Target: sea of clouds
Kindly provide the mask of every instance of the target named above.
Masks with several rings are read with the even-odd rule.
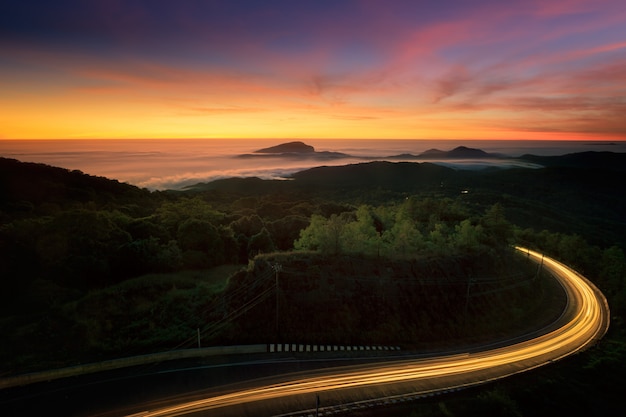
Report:
[[[252,155],[255,150],[288,142],[284,140],[268,139],[246,140],[184,139],[146,140],[76,140],[0,141],[0,156],[28,162],[38,162],[117,180],[153,190],[180,189],[197,183],[232,177],[257,177],[265,179],[285,179],[295,172],[322,165],[342,165],[382,160],[421,162],[431,162],[457,169],[509,168],[514,167],[535,168],[539,166],[515,159],[523,154],[556,155],[593,150],[600,151],[626,152],[626,142],[540,141],[526,141],[382,140],[301,140],[315,147],[316,152],[339,152],[347,155],[340,158],[293,157],[265,156],[241,158],[241,155]],[[430,149],[451,150],[458,146],[477,148],[489,153],[499,154],[507,158],[449,160],[401,158],[389,158],[404,154],[417,155]]]

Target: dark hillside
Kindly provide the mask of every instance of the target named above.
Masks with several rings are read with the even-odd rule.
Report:
[[[334,190],[337,198],[356,198],[372,204],[385,202],[381,198],[402,200],[406,195],[429,195],[461,198],[480,210],[499,201],[504,206],[511,220],[519,226],[585,235],[595,244],[626,246],[626,190],[621,172],[609,169],[614,166],[607,162],[602,169],[592,167],[600,163],[598,159],[626,163],[624,154],[600,155],[596,153],[582,153],[550,158],[554,165],[566,165],[572,160],[577,161],[577,167],[553,166],[541,169],[507,169],[476,171],[456,170],[429,163],[402,163],[376,162],[335,167],[319,167],[294,174],[294,188],[313,189],[319,192]]]
[[[449,151],[442,151],[438,149],[431,149],[426,151],[422,153],[417,157],[422,158],[433,158],[456,159],[460,159],[467,158],[471,159],[480,158],[492,158],[498,155],[490,154],[480,149],[473,148],[469,148],[464,146],[460,146]]]
[[[386,259],[358,256],[327,256],[306,252],[287,254],[272,254],[256,257],[253,268],[231,277],[225,293],[229,310],[236,310],[265,288],[271,289],[275,282],[273,269],[276,264],[281,265],[278,281],[280,290],[278,323],[276,322],[275,297],[271,296],[255,310],[237,320],[229,336],[229,343],[245,343],[272,335],[277,341],[286,340],[313,343],[404,345],[424,349],[462,349],[483,340],[492,340],[527,332],[540,321],[546,324],[558,316],[564,300],[563,294],[551,288],[552,280],[536,277],[536,266],[511,253],[477,257],[468,256],[426,257],[412,260]],[[247,296],[241,295],[241,288],[256,288]],[[472,286],[468,296],[468,278],[472,276]],[[552,311],[546,315],[546,305],[552,305]]]
[[[224,194],[256,196],[273,194],[312,199],[321,198],[344,201],[366,201],[373,204],[383,193],[384,198],[398,198],[400,194],[430,192],[440,192],[442,183],[458,175],[453,169],[429,163],[396,162],[377,161],[373,162],[338,166],[322,166],[294,173],[289,180],[262,180],[258,178],[234,178],[222,179],[206,183],[200,183],[187,188],[184,192],[190,194],[213,194],[217,192]]]
[[[349,188],[365,190],[378,187],[393,191],[399,191],[403,192],[438,189],[442,182],[454,176],[454,170],[434,164],[428,163],[396,162],[377,161],[373,162],[341,166],[313,168],[293,174],[296,184],[303,186],[315,186],[323,189],[342,188]]]
[[[500,203],[506,208],[509,219],[519,227],[531,227],[539,230],[544,229],[567,233],[576,233],[587,237],[592,243],[609,246],[617,243],[626,248],[626,192],[622,177],[616,172],[594,169],[549,167],[542,169],[515,169],[490,172],[466,177],[459,185],[464,184],[469,190],[464,199],[478,205]]]
[[[68,307],[90,291],[105,291],[148,273],[183,273],[229,264],[245,264],[259,254],[294,250],[296,241],[309,249],[337,250],[341,247],[318,239],[331,227],[345,227],[345,250],[370,256],[369,263],[351,260],[290,267],[285,261],[285,277],[290,275],[294,286],[284,286],[284,295],[292,298],[289,328],[294,331],[309,318],[299,306],[309,305],[322,315],[327,311],[316,302],[338,296],[338,316],[355,325],[377,322],[356,293],[370,300],[383,293],[369,284],[386,282],[387,300],[410,294],[412,300],[427,294],[452,310],[464,302],[467,285],[446,298],[438,288],[425,287],[416,292],[399,287],[409,270],[431,268],[428,264],[412,266],[406,255],[441,256],[438,276],[446,278],[442,271],[460,270],[468,264],[479,275],[472,262],[481,257],[475,249],[493,253],[493,245],[507,246],[509,233],[501,228],[503,216],[524,232],[517,235],[564,260],[588,262],[582,272],[597,271],[616,297],[622,295],[619,248],[603,253],[601,248],[580,257],[584,240],[601,247],[626,246],[626,196],[619,172],[602,169],[563,167],[474,171],[456,170],[429,163],[404,163],[376,162],[334,167],[320,167],[296,173],[290,180],[268,181],[255,178],[232,178],[199,185],[184,191],[151,192],[112,180],[43,165],[0,159],[0,275],[4,290],[0,295],[3,328],[15,349],[29,352],[31,328],[39,333],[63,335],[64,320],[77,324]],[[382,341],[405,321],[437,333],[435,309],[429,319],[402,317],[402,311],[413,307],[399,303],[389,305],[381,300],[393,321],[392,327],[371,328],[368,336]],[[355,277],[374,274],[356,290],[342,286],[342,276]],[[454,249],[474,253],[465,260],[446,258]],[[317,274],[323,279],[307,289],[298,285]],[[241,341],[231,331],[215,336],[222,341]],[[273,314],[271,303],[251,315]],[[602,271],[601,255],[616,263]],[[109,310],[112,316],[122,315],[123,308],[116,305]],[[450,336],[456,330],[452,324],[438,336]],[[386,265],[395,256],[405,260]],[[146,300],[146,309],[160,300]],[[251,319],[249,325],[257,329],[258,321]],[[254,291],[238,276],[246,290]],[[155,344],[166,339],[154,335]],[[92,347],[104,342],[94,339]]]
[[[626,246],[626,191],[621,170],[626,164],[624,154],[587,152],[559,157],[539,157],[532,161],[552,166],[540,169],[527,169],[523,168],[474,171],[453,169],[434,164],[405,162],[394,163],[381,161],[341,166],[323,166],[294,173],[291,181],[266,181],[254,178],[222,180],[189,188],[190,193],[216,192],[256,195],[288,195],[292,198],[320,198],[353,203],[380,204],[403,200],[408,196],[460,198],[470,204],[478,212],[499,201],[504,207],[510,219],[518,226],[584,235],[594,244]]]
[[[0,158],[0,210],[8,213],[35,210],[49,210],[55,206],[61,208],[71,206],[77,203],[93,203],[99,206],[114,205],[126,205],[128,210],[141,210],[141,206],[151,205],[152,197],[151,193],[147,190],[107,178],[88,175],[76,170],[72,171],[43,164],[22,162],[12,159]]]
[[[267,181],[256,178],[234,178],[198,185],[183,191],[152,192],[112,180],[43,165],[0,158],[0,329],[4,343],[0,345],[0,373],[8,375],[95,360],[195,347],[198,328],[204,344],[263,343],[273,340],[300,342],[400,344],[424,349],[463,346],[524,331],[559,314],[563,295],[553,280],[541,279],[536,267],[508,253],[511,243],[524,243],[571,265],[598,285],[607,297],[612,311],[610,332],[594,349],[516,379],[486,386],[466,407],[476,416],[474,404],[490,398],[530,410],[523,415],[554,415],[555,404],[572,404],[563,415],[575,415],[581,400],[600,415],[606,404],[621,404],[625,357],[626,278],[626,194],[623,183],[623,155],[585,153],[541,160],[543,169],[456,170],[428,163],[375,162],[337,167],[321,167],[303,171],[284,181]],[[438,415],[459,405],[442,395],[431,414],[420,405],[410,415]],[[276,263],[281,265],[276,288]]]
[[[565,167],[587,169],[596,169],[605,171],[626,172],[626,154],[606,151],[602,152],[589,151],[556,156],[523,155],[520,159],[539,164],[548,167]]]
[[[234,195],[243,195],[250,196],[261,195],[269,193],[279,193],[290,187],[282,180],[263,180],[257,177],[248,177],[246,178],[234,177],[232,178],[220,179],[206,183],[199,183],[188,187],[183,191],[189,193],[212,191],[217,191]]]

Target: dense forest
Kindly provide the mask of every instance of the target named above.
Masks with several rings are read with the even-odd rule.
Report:
[[[375,162],[339,167],[321,167],[297,173],[288,182],[236,177],[199,185],[180,191],[151,191],[76,171],[0,158],[0,330],[5,341],[0,348],[1,374],[7,375],[83,362],[194,346],[196,331],[201,328],[205,344],[254,343],[288,339],[299,342],[399,344],[410,348],[433,349],[473,343],[517,333],[559,314],[563,297],[552,281],[510,249],[513,242],[539,249],[580,270],[607,295],[612,312],[610,332],[596,348],[543,372],[544,376],[536,387],[520,389],[524,376],[468,396],[433,402],[418,415],[435,415],[445,409],[453,415],[478,406],[508,414],[528,415],[527,404],[547,408],[549,404],[532,396],[533,390],[589,390],[600,399],[618,401],[616,382],[624,368],[626,341],[623,319],[626,306],[626,218],[626,200],[619,167],[626,166],[623,154],[596,155],[545,159],[527,156],[547,168],[461,171],[426,163]],[[576,399],[577,407],[598,407],[592,394]],[[597,162],[604,156],[610,163]]]

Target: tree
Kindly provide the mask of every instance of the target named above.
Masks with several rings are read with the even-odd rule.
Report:
[[[448,238],[449,232],[449,228],[443,223],[435,223],[433,230],[430,231],[429,236],[429,246],[431,250],[435,253],[440,254],[446,254],[450,251]]]
[[[486,211],[481,220],[481,224],[484,228],[485,236],[491,246],[509,246],[513,233],[513,226],[506,220],[505,216],[504,209],[500,203],[497,203],[493,205]]]
[[[626,308],[626,258],[622,249],[616,246],[613,246],[604,250],[602,256],[600,276],[602,280],[603,289],[610,298],[611,305],[611,309],[620,312],[620,315],[623,315]]]
[[[264,222],[257,214],[249,216],[243,216],[236,220],[230,223],[230,227],[236,235],[242,234],[248,237],[251,237],[256,234],[260,232],[264,226]]]
[[[125,229],[126,231],[130,233],[133,239],[146,239],[152,237],[158,238],[162,241],[165,241],[174,237],[175,236],[170,235],[167,229],[160,224],[155,216],[131,219]]]
[[[176,242],[172,240],[165,244],[161,244],[157,238],[153,237],[145,239],[138,239],[120,246],[113,262],[114,276],[126,278],[153,272],[166,272],[178,270],[181,266],[182,253]]]
[[[264,226],[261,231],[250,238],[248,245],[248,251],[249,257],[253,257],[257,254],[265,252],[271,252],[275,250],[275,247],[269,232]]]
[[[394,224],[390,230],[386,231],[383,235],[383,240],[387,242],[388,251],[392,254],[399,255],[402,257],[406,257],[411,255],[415,255],[418,251],[424,247],[424,239],[422,234],[417,228],[415,222],[409,219],[400,217]]]
[[[379,252],[382,242],[381,236],[378,232],[372,214],[367,206],[361,206],[357,209],[356,216],[356,221],[350,222],[344,226],[345,230],[342,231],[343,236],[344,248],[350,252],[373,254]]]
[[[472,252],[479,250],[481,244],[480,243],[483,237],[483,229],[481,225],[473,225],[469,219],[465,219],[455,226],[455,233],[453,241],[454,246],[462,250]]]
[[[294,248],[298,250],[319,250],[323,239],[324,229],[326,227],[327,219],[322,216],[317,214],[313,214],[308,226],[300,231],[299,238],[294,241]]]
[[[50,277],[57,281],[74,287],[87,288],[98,286],[120,280],[110,273],[111,262],[117,254],[119,247],[131,241],[131,236],[116,224],[117,213],[106,211],[95,211],[81,209],[62,212],[50,221],[40,233],[36,247]]]
[[[223,245],[224,262],[229,263],[245,262],[248,259],[246,258],[239,260],[239,243],[233,231],[230,227],[223,226],[219,228],[220,235]]]
[[[342,215],[332,214],[328,219],[320,215],[314,214],[308,227],[300,232],[300,238],[294,242],[294,249],[318,250],[324,253],[337,254],[342,252],[344,244],[342,240],[347,222],[346,216]]]
[[[179,245],[183,251],[193,251],[194,255],[187,258],[192,260],[193,268],[205,263],[200,261],[201,253],[205,257],[207,266],[217,265],[223,262],[224,258],[224,245],[219,232],[217,228],[207,221],[192,218],[185,221],[178,227],[177,240]]]
[[[281,250],[289,250],[293,248],[294,241],[299,237],[300,231],[308,226],[309,220],[304,217],[296,215],[288,215],[288,216],[270,223],[268,229],[277,248]]]
[[[212,209],[210,205],[199,197],[193,198],[183,198],[173,202],[165,201],[156,211],[156,217],[163,227],[167,229],[173,237],[182,223],[190,219],[195,219],[204,221],[217,225],[223,220],[224,214],[216,210]]]
[[[182,253],[176,241],[171,240],[166,244],[161,244],[156,264],[157,271],[175,271],[179,269],[182,265]]]

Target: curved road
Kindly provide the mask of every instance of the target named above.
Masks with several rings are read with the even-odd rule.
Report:
[[[151,404],[148,410],[136,414],[143,416],[173,416],[193,414],[204,415],[273,415],[299,412],[303,414],[315,412],[317,395],[322,399],[322,405],[337,404],[353,404],[378,398],[423,394],[480,384],[535,368],[580,351],[593,344],[605,334],[609,325],[609,309],[605,298],[601,292],[585,278],[565,265],[528,249],[517,247],[516,249],[546,269],[560,282],[567,294],[568,304],[563,314],[548,332],[529,340],[498,348],[458,355],[367,364],[278,376],[274,378],[249,382],[220,393],[198,393],[195,397],[179,398],[159,405]]]

